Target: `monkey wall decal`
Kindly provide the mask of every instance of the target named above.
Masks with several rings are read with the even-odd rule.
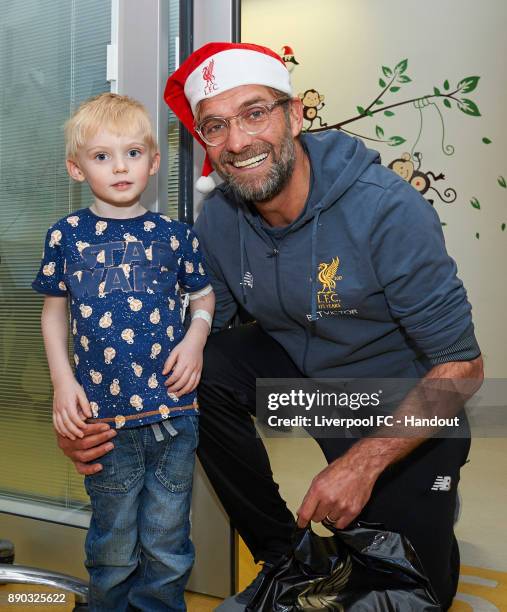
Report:
[[[309,126],[305,129],[310,130],[315,120],[318,119],[321,127],[326,127],[328,124],[322,121],[322,119],[318,113],[325,105],[324,101],[324,96],[314,89],[308,89],[303,93],[299,93],[298,95],[302,102],[303,106],[303,116],[305,120],[309,122]]]
[[[452,188],[448,188],[441,194],[432,184],[432,179],[434,182],[445,179],[445,175],[441,173],[437,175],[430,171],[425,172],[421,170],[422,156],[421,152],[415,152],[413,156],[417,163],[417,169],[415,166],[414,161],[410,153],[404,153],[401,157],[392,161],[388,166],[391,169],[416,189],[421,195],[425,195],[429,189],[433,190],[444,203],[451,203],[455,201],[457,197],[456,191]],[[433,205],[434,201],[427,198],[429,202]]]

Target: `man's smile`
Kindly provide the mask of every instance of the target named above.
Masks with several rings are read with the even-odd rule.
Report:
[[[257,155],[244,160],[239,160],[231,162],[235,168],[253,168],[258,166],[268,157],[268,153],[262,153],[264,154]]]

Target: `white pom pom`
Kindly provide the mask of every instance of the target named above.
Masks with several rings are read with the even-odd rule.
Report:
[[[215,182],[211,176],[202,176],[195,182],[195,187],[199,192],[203,194],[207,194],[211,192],[216,186]]]

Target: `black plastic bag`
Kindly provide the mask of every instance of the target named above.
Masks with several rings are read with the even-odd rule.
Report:
[[[397,533],[385,531],[370,525],[360,524],[356,527],[344,531],[333,530],[333,537],[320,537],[309,528],[295,530],[293,551],[270,570],[245,612],[308,612],[317,610],[343,612],[442,612],[414,549],[406,538]]]

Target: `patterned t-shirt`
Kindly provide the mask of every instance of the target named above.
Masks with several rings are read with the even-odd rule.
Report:
[[[40,293],[55,296],[70,296],[71,328],[74,341],[74,357],[77,379],[84,388],[95,418],[103,419],[119,427],[134,427],[159,421],[168,417],[198,413],[195,391],[178,398],[163,385],[167,377],[161,373],[170,352],[184,336],[181,314],[182,305],[178,288],[190,293],[200,290],[209,284],[196,236],[186,224],[172,220],[167,216],[149,211],[139,217],[123,220],[98,217],[88,209],[81,209],[62,219],[50,228],[47,234],[41,267],[32,287]]]

